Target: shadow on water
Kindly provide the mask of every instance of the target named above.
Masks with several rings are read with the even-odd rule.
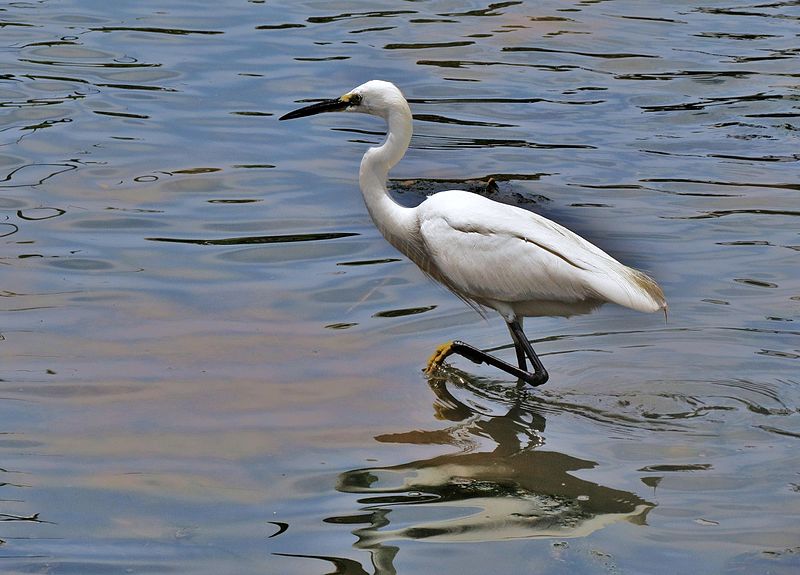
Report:
[[[391,542],[424,541],[439,543],[462,543],[534,539],[565,539],[585,536],[621,520],[644,526],[653,504],[632,493],[574,477],[573,472],[594,468],[597,463],[557,452],[543,450],[546,416],[527,391],[469,375],[451,367],[444,376],[430,378],[429,384],[436,397],[433,406],[435,418],[450,423],[445,429],[407,431],[376,436],[377,442],[423,446],[448,445],[458,448],[458,452],[386,467],[365,467],[347,471],[338,475],[337,491],[359,495],[360,508],[354,513],[324,518],[325,523],[354,526],[352,533],[358,538],[353,547],[369,552],[375,574],[395,574],[394,560],[401,548]],[[324,560],[336,566],[336,573],[350,575],[367,573],[359,562],[349,558],[317,555],[276,553],[276,555]]]

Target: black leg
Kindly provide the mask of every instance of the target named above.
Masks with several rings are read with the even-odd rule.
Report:
[[[518,323],[514,322],[516,329],[509,324],[517,351],[517,358],[523,368],[516,367],[498,358],[470,345],[460,341],[453,341],[440,346],[429,360],[425,372],[431,375],[447,356],[456,353],[478,364],[485,363],[516,377],[522,382],[535,386],[543,385],[548,379],[548,375],[523,333]],[[527,371],[525,361],[526,356],[530,359],[534,367],[534,373]]]
[[[456,340],[451,343],[451,353],[456,353],[464,357],[477,364],[485,363],[502,370],[520,379],[524,379],[529,375],[527,371],[518,368],[500,359],[464,342]]]
[[[508,323],[508,326],[514,340],[515,346],[519,345],[524,352],[524,354],[531,362],[533,369],[533,373],[528,372],[529,377],[522,380],[533,386],[543,385],[549,379],[549,375],[534,350],[524,333],[520,324],[517,320]]]
[[[520,369],[526,372],[528,371],[526,359],[525,350],[522,344],[519,340],[517,333],[512,329],[510,324],[507,323],[512,340],[514,344],[518,365]],[[523,326],[520,322],[520,328]]]

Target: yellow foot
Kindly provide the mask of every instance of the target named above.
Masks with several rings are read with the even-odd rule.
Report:
[[[442,364],[447,357],[453,353],[453,341],[448,341],[438,347],[428,360],[424,372],[427,376],[433,374]]]

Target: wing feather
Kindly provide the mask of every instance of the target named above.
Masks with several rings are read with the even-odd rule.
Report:
[[[498,203],[468,192],[453,190],[433,195],[420,205],[418,211],[420,236],[427,256],[428,272],[463,298],[487,305],[497,301],[525,307],[556,302],[566,304],[582,302],[611,302],[642,311],[655,311],[666,307],[663,292],[653,280],[641,272],[625,266],[594,245],[560,225],[527,210]]]

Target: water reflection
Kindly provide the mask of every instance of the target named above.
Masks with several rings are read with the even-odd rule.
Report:
[[[446,375],[428,380],[436,399],[433,405],[435,418],[452,423],[444,429],[411,431],[377,436],[378,442],[421,445],[453,445],[458,452],[398,465],[358,468],[340,474],[336,488],[341,492],[359,494],[361,506],[356,513],[325,518],[326,523],[355,526],[356,548],[370,552],[375,574],[395,574],[393,562],[400,548],[391,542],[415,540],[449,543],[584,537],[620,520],[644,525],[648,512],[656,506],[632,493],[578,478],[572,473],[597,466],[594,462],[543,449],[546,418],[524,391],[471,377],[457,369],[448,368]],[[337,567],[337,574],[366,574],[362,566],[351,559],[314,555],[289,555],[329,561]]]

